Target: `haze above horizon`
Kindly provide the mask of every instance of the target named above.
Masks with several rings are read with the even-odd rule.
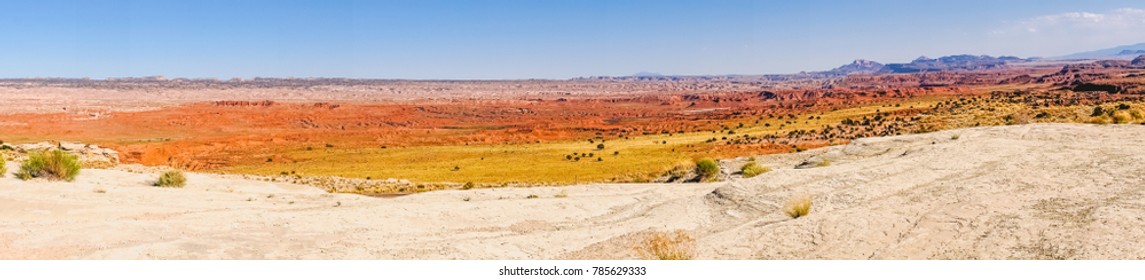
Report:
[[[0,78],[161,76],[197,78],[266,77],[331,77],[399,79],[563,79],[586,76],[619,76],[650,72],[672,75],[775,74],[829,69],[859,58],[885,62],[906,62],[916,57],[961,54],[1012,55],[1021,57],[1052,56],[1145,42],[1145,4],[1134,1],[899,1],[561,1],[109,1],[49,0],[0,3],[0,33],[5,35],[0,48]]]

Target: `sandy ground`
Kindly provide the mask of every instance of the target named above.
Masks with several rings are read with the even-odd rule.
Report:
[[[84,170],[75,182],[19,181],[9,175],[0,179],[0,259],[622,259],[639,257],[634,248],[647,232],[683,229],[697,238],[697,259],[1145,259],[1145,149],[1141,149],[1145,125],[1113,125],[1039,124],[967,129],[927,134],[856,140],[850,145],[814,150],[798,154],[760,157],[758,162],[774,170],[758,177],[711,184],[651,184],[489,189],[462,191],[442,191],[386,199],[344,194],[328,194],[306,186],[238,179],[219,175],[189,174],[186,189],[166,189],[149,187],[158,174],[105,170]],[[800,195],[813,195],[812,214],[798,219],[788,218],[780,209],[787,200]],[[829,160],[829,166],[795,169],[801,162]]]

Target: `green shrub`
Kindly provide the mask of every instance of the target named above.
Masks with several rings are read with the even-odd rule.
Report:
[[[709,181],[715,179],[719,173],[720,169],[718,165],[714,160],[710,159],[702,159],[696,162],[696,172],[699,176],[702,181]]]
[[[744,178],[751,178],[756,176],[770,171],[770,169],[766,167],[761,166],[753,161],[747,163],[741,168],[741,172]]]
[[[19,179],[26,180],[34,178],[43,178],[51,180],[56,180],[73,181],[79,173],[81,167],[77,156],[60,150],[55,150],[48,152],[39,152],[30,154],[28,159],[21,164],[20,170],[16,175]]]
[[[164,187],[181,188],[185,186],[186,180],[184,174],[180,171],[169,171],[162,174],[153,186],[160,187]]]

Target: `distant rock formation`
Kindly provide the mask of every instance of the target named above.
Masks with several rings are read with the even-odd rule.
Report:
[[[850,63],[825,72],[828,74],[845,75],[854,74],[873,74],[884,73],[886,70],[886,66],[878,62],[862,59],[858,59]]]
[[[1018,75],[1020,76],[1016,76],[1002,80],[997,84],[1027,84],[1031,83],[1035,81],[1035,78],[1029,75]]]
[[[1133,66],[1140,66],[1145,67],[1145,55],[1141,55],[1132,60],[1130,64]]]

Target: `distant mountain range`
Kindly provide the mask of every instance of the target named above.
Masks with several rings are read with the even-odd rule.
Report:
[[[953,55],[933,59],[926,57],[920,57],[908,63],[883,64],[872,61],[860,59],[837,68],[819,73],[833,75],[905,73],[932,72],[943,71],[965,71],[994,69],[1004,67],[1006,63],[1021,62],[1026,62],[1031,60],[1010,56],[995,57],[983,55],[979,56],[971,55]]]
[[[1046,58],[1029,58],[1025,59],[1012,56],[1005,56],[995,57],[984,55],[959,55],[945,56],[935,59],[921,57],[908,63],[882,64],[874,61],[859,59],[831,70],[811,73],[835,76],[841,75],[860,74],[918,73],[923,72],[954,71],[971,71],[1004,68],[1009,63],[1037,61],[1088,60],[1133,60],[1140,64],[1145,54],[1145,42],[1140,44],[1120,46],[1112,48],[1072,54],[1063,56]]]
[[[639,72],[631,76],[636,77],[661,77],[665,75],[659,74],[661,73],[642,71],[644,72]]]
[[[1057,57],[1047,58],[1044,60],[1075,60],[1098,59],[1121,60],[1129,60],[1145,53],[1145,43],[1139,43],[1139,44],[1119,46],[1117,47],[1092,51],[1076,53]]]
[[[996,57],[985,55],[973,55],[965,54],[945,56],[933,59],[923,56],[906,63],[893,63],[885,64],[870,60],[858,59],[848,64],[826,71],[802,72],[797,74],[755,75],[706,75],[686,76],[664,75],[653,72],[640,72],[631,76],[611,77],[590,77],[577,79],[622,79],[647,80],[715,79],[729,79],[749,77],[759,77],[780,80],[792,78],[816,78],[842,76],[854,74],[885,74],[953,71],[973,71],[1006,68],[1007,64],[1040,61],[1101,60],[1131,60],[1130,66],[1145,66],[1145,43],[1141,43],[1055,57],[1041,58],[1021,58],[1013,56],[1002,56]]]

